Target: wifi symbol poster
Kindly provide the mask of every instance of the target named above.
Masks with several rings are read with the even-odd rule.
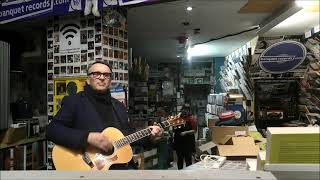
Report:
[[[80,21],[74,20],[76,19],[70,20],[67,19],[61,22],[60,23],[59,33],[60,39],[60,53],[61,55],[75,53],[79,53],[81,52],[80,35]]]

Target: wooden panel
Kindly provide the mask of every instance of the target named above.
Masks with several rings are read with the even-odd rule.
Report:
[[[288,4],[294,2],[291,0],[248,0],[248,3],[243,6],[239,11],[239,13],[271,13],[278,9],[283,7]]]

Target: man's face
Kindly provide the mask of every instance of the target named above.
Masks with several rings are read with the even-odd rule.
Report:
[[[110,87],[111,81],[111,73],[112,73],[110,69],[107,65],[101,64],[97,63],[99,64],[94,64],[89,70],[88,74],[90,74],[88,77],[87,82],[93,89],[99,92],[104,92]],[[108,73],[110,76],[105,77]]]

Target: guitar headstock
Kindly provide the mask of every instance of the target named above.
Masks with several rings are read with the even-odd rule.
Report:
[[[175,126],[184,125],[186,122],[186,120],[179,116],[182,114],[180,112],[178,115],[174,116],[169,116],[166,121],[166,123],[168,123],[167,127],[168,126]]]

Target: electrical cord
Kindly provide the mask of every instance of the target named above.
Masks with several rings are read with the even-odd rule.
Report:
[[[196,45],[204,44],[210,42],[218,40],[225,38],[234,36],[248,32],[261,28],[259,26],[255,26],[255,27],[245,30],[235,33],[230,34],[217,38],[213,38],[209,40],[202,42],[193,44],[192,47]]]
[[[226,157],[219,156],[213,155],[203,154],[201,155],[200,156],[200,160],[201,160],[199,164],[200,167],[204,168],[213,169],[217,169],[221,167],[225,162],[226,161]]]

